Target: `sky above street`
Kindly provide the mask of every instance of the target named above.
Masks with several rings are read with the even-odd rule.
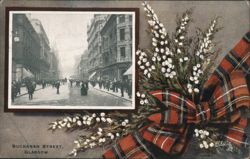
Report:
[[[91,18],[93,17],[93,13],[88,13],[80,14],[76,12],[71,12],[70,14],[64,13],[51,12],[46,14],[33,12],[26,15],[33,19],[39,19],[41,22],[47,35],[50,42],[50,45],[58,50],[58,55],[61,67],[61,72],[62,78],[68,77],[74,73],[73,67],[75,63],[75,59],[79,57],[84,51],[87,47],[87,26],[90,22]]]

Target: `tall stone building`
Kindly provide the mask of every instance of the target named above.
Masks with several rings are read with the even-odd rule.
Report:
[[[37,80],[47,80],[54,79],[59,77],[58,58],[56,54],[55,50],[51,50],[49,40],[41,22],[37,19],[33,19],[29,18],[24,14],[13,14],[12,29],[12,51],[12,67],[12,80],[16,81],[20,81],[27,77],[31,77]]]
[[[88,63],[88,52],[86,49],[83,54],[82,53],[79,65],[79,69],[80,77],[82,80],[88,80],[89,75],[88,72],[89,68]]]
[[[99,74],[99,73],[102,66],[101,46],[102,40],[100,32],[102,29],[106,20],[107,16],[108,15],[100,14],[95,14],[92,20],[90,25],[88,25],[87,30],[88,51],[88,65],[89,67],[88,72],[90,76],[97,75],[101,76]]]
[[[49,40],[45,31],[40,21],[41,20],[35,19],[31,19],[31,23],[33,26],[36,32],[39,36],[41,49],[40,50],[40,58],[39,69],[40,67],[39,79],[44,79],[48,77],[49,75],[50,63],[50,57],[52,52],[50,52],[50,45]]]
[[[74,69],[75,70],[74,75],[73,75],[69,78],[83,81],[87,81],[89,76],[88,72],[89,68],[88,63],[88,52],[86,49],[81,55],[77,55],[75,58],[75,62]]]
[[[8,50],[13,52],[12,53],[12,80],[20,81],[26,77],[33,77],[37,79],[41,78],[40,77],[40,62],[41,64],[40,56],[41,46],[40,42],[40,38],[36,31],[25,14],[13,14],[12,29],[12,50]]]
[[[102,78],[112,80],[121,80],[128,77],[123,75],[129,68],[132,64],[132,15],[124,15],[126,14],[117,15],[113,14],[108,17],[106,22],[101,31],[102,43],[101,47],[102,57],[102,69],[100,70],[100,74]]]
[[[49,65],[50,63],[49,71],[46,73],[48,74],[47,78],[44,79],[52,80],[56,80],[60,78],[60,73],[58,52],[56,48],[52,47],[51,46],[50,52],[48,58],[49,56]]]

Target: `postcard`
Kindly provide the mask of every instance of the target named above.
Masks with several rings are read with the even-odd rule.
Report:
[[[236,159],[249,158],[249,147],[250,67],[250,22],[249,13],[250,5],[249,1],[120,1],[52,0],[48,1],[36,0],[0,0],[0,74],[0,103],[2,108],[0,112],[0,158],[40,158],[137,159],[173,159],[227,159],[231,158]]]

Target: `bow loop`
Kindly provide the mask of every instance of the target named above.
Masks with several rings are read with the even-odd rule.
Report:
[[[215,87],[213,92],[210,96],[210,98],[208,101],[209,107],[211,110],[211,117],[213,120],[217,120],[222,117],[224,116],[228,116],[233,113],[235,112],[242,107],[249,107],[250,105],[250,95],[249,91],[246,77],[243,71],[239,70],[235,71],[225,77],[221,73],[220,77],[222,81],[220,84]],[[205,95],[207,94],[202,94]]]

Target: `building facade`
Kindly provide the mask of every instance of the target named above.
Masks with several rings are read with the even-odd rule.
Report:
[[[58,78],[59,69],[58,66],[58,58],[54,50],[51,50],[49,40],[41,22],[37,19],[32,19],[28,18],[25,14],[13,14],[12,29],[12,51],[12,67],[12,81],[20,81],[28,77],[34,78],[36,80],[48,80],[52,78]]]
[[[50,65],[49,70],[47,74],[48,74],[47,79],[50,80],[56,80],[60,78],[60,71],[59,64],[58,53],[57,49],[56,49],[52,47],[50,50],[50,52],[48,56],[49,58],[49,63]],[[46,79],[45,77],[44,79]]]
[[[88,51],[88,67],[89,65],[88,73],[90,76],[94,74],[98,75],[100,70],[102,66],[101,46],[102,40],[100,32],[102,29],[104,25],[107,18],[107,15],[99,14],[95,14],[93,20],[92,18],[91,23],[87,28],[87,33]]]
[[[32,77],[36,79],[39,79],[40,71],[40,55],[41,47],[39,35],[36,32],[32,25],[28,19],[25,14],[15,14],[13,15],[12,36],[12,51],[12,64],[12,80],[20,81],[26,77]]]
[[[49,54],[53,53],[49,51],[51,51],[50,46],[49,40],[45,31],[40,21],[41,20],[35,19],[30,19],[31,23],[36,32],[39,36],[41,49],[40,50],[40,59],[39,66],[40,70],[39,75],[39,79],[46,79],[50,74],[50,70],[49,72],[50,66],[50,59],[52,55]]]
[[[89,76],[88,71],[89,70],[88,63],[88,52],[86,49],[83,54],[81,56],[79,66],[79,71],[80,77],[81,79],[86,81],[86,79],[87,81]]]
[[[132,64],[132,15],[124,15],[126,14],[119,15],[115,15],[113,14],[107,18],[107,20],[101,31],[102,42],[101,49],[102,63],[103,63],[101,71],[100,69],[100,74],[102,78],[107,79],[112,81],[121,80],[128,77],[123,75],[129,68]]]
[[[89,74],[88,75],[89,68],[88,64],[89,64],[88,56],[88,52],[86,49],[81,55],[77,55],[75,58],[75,62],[74,69],[75,70],[74,75],[73,75],[69,78],[77,80],[86,81],[88,80]]]

